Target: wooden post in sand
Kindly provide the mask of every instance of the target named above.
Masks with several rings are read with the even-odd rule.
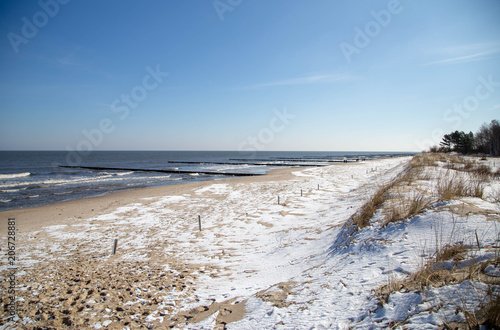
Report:
[[[278,206],[280,203],[280,197],[278,195]]]
[[[198,221],[199,227],[199,231],[201,231],[201,217],[202,216],[198,215]]]
[[[477,230],[475,230],[475,234],[476,240],[478,247],[479,250],[481,250],[481,248],[479,240],[477,233]]]
[[[112,251],[112,254],[110,255],[115,255],[116,252],[118,239],[114,239]]]
[[[301,188],[301,198],[303,196],[303,192]]]
[[[318,183],[318,190],[320,190],[320,185]]]

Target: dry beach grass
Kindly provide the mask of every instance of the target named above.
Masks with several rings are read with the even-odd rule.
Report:
[[[462,283],[466,280],[496,286],[496,290],[491,291],[484,301],[477,309],[470,309],[449,299],[444,299],[442,304],[456,304],[456,309],[465,315],[465,322],[452,322],[443,324],[444,328],[463,329],[470,329],[484,325],[491,327],[500,327],[500,311],[498,286],[500,285],[500,277],[485,275],[485,269],[490,265],[500,265],[500,253],[497,245],[489,248],[495,255],[486,260],[476,257],[481,249],[481,242],[476,233],[470,237],[462,237],[457,243],[452,236],[443,239],[437,226],[434,233],[437,248],[430,258],[422,260],[420,268],[414,273],[404,279],[400,280],[389,277],[388,283],[376,289],[375,293],[383,304],[387,303],[390,295],[395,292],[424,291],[434,288]],[[410,162],[405,174],[398,179],[393,181],[389,189],[384,188],[385,200],[379,202],[379,208],[385,209],[385,219],[382,223],[382,229],[391,223],[406,219],[410,219],[434,203],[455,200],[465,197],[485,198],[484,189],[487,184],[498,177],[497,172],[492,171],[490,167],[483,164],[477,164],[478,159],[466,159],[455,155],[437,154],[428,153],[415,156]],[[437,175],[435,190],[425,190],[419,182],[422,178],[432,181],[432,176],[428,175],[423,177],[419,174],[423,168],[438,167],[438,162],[445,163],[446,172]],[[451,212],[457,212],[461,216],[467,216],[475,214],[483,214],[484,210],[468,206],[464,203],[461,208],[454,208]],[[410,197],[405,199],[398,194],[392,198],[390,192],[398,189],[401,184],[412,187],[405,192],[410,191]],[[484,213],[493,221],[500,221],[498,212],[492,211]],[[498,203],[493,192],[489,199]],[[393,326],[404,326],[405,322],[398,322]],[[438,205],[434,210],[440,210]]]

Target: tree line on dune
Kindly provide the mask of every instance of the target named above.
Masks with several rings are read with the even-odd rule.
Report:
[[[500,156],[500,122],[497,120],[493,120],[488,124],[484,123],[475,134],[472,132],[467,133],[457,130],[451,133],[444,135],[439,145],[440,146],[434,146],[430,148],[430,152],[457,152],[463,154],[481,154],[493,156]]]

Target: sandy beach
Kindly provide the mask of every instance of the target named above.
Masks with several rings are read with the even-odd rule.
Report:
[[[208,231],[213,231],[214,222],[209,225],[213,228],[203,228],[202,232],[198,232],[197,214],[203,215],[202,226],[206,227],[205,218],[212,211],[209,206],[199,202],[208,199],[216,206],[224,202],[227,196],[211,189],[215,187],[228,187],[239,190],[253,184],[258,190],[271,186],[278,191],[284,191],[288,181],[299,179],[292,173],[308,169],[287,168],[273,170],[263,176],[237,178],[131,190],[107,195],[32,208],[5,211],[0,213],[3,219],[15,218],[19,274],[17,280],[28,290],[22,294],[25,299],[19,308],[20,314],[40,319],[41,323],[50,326],[88,326],[102,320],[98,317],[91,317],[92,313],[81,313],[89,307],[93,310],[120,312],[119,302],[130,301],[115,291],[123,290],[127,293],[142,285],[148,287],[154,284],[157,292],[145,296],[150,299],[157,299],[157,303],[145,310],[152,311],[160,304],[159,296],[169,288],[177,292],[169,299],[171,305],[167,304],[165,314],[174,319],[166,325],[173,325],[187,320],[198,321],[215,312],[213,306],[194,318],[180,315],[176,318],[170,312],[178,310],[185,302],[194,303],[200,300],[192,295],[200,276],[219,277],[223,269],[210,263],[210,258],[220,258],[221,251],[214,251],[207,256],[202,257],[199,263],[187,260],[173,252],[189,242],[178,242],[169,248],[172,252],[162,254],[161,249],[170,244],[154,235],[155,226],[134,226],[134,212],[128,209],[131,205],[155,209],[159,200],[167,200],[171,210],[180,213],[182,231],[193,233],[192,238],[199,239]],[[217,311],[226,305],[238,315],[219,315],[219,321],[235,320],[243,316],[243,305],[234,305],[217,302]],[[139,326],[144,320],[123,317],[117,325],[118,319],[109,319],[118,328],[132,324]],[[141,231],[141,240],[149,240],[148,244],[130,244],[125,237],[129,237]],[[269,223],[261,222],[255,214],[245,215],[268,228],[274,227]],[[128,314],[146,315],[140,302],[137,311],[134,307]],[[110,256],[114,238],[118,238],[118,254]],[[197,198],[188,203],[177,204],[177,200],[201,195],[201,199]],[[7,237],[7,225],[0,228],[1,238]],[[228,259],[236,247],[221,252]],[[60,298],[56,303],[47,304],[54,295]],[[102,305],[102,296],[114,296]],[[160,223],[166,222],[171,225],[172,219],[162,219]],[[89,306],[88,300],[103,307]],[[225,240],[222,227],[218,236]],[[117,220],[124,217],[128,218],[127,223]],[[345,164],[339,164],[332,167],[344,168]],[[118,215],[107,219],[102,218],[113,214]],[[106,290],[101,287],[104,283],[108,284]],[[257,206],[249,204],[249,209]],[[283,202],[286,194],[281,197]],[[44,281],[39,283],[41,277]]]
[[[144,188],[119,192],[97,197],[82,199],[38,207],[4,211],[0,212],[1,218],[16,218],[17,226],[19,231],[25,232],[38,230],[46,226],[55,225],[71,224],[78,219],[88,218],[93,217],[113,211],[117,208],[137,201],[144,198],[162,196],[173,196],[185,194],[210,185],[216,182],[233,184],[269,181],[277,181],[288,180],[293,177],[292,173],[298,170],[295,168],[286,168],[282,169],[275,169],[262,176],[235,178],[179,184],[160,187]],[[0,235],[4,238],[7,234],[7,226],[0,227]],[[149,201],[142,201],[147,205]]]
[[[218,293],[209,300],[201,301],[194,292],[207,278],[234,277],[229,265],[242,257],[246,249],[244,237],[236,237],[231,227],[240,220],[271,232],[275,232],[274,223],[261,213],[273,214],[276,207],[283,209],[278,212],[280,219],[292,212],[286,205],[292,197],[299,197],[301,188],[303,196],[326,192],[331,189],[318,180],[311,181],[307,175],[295,175],[320,170],[316,168],[288,168],[273,170],[263,176],[238,178],[132,190],[108,195],[33,208],[0,212],[2,218],[15,218],[20,272],[17,279],[29,292],[22,292],[25,299],[19,308],[21,313],[32,318],[39,317],[42,324],[56,326],[72,325],[85,326],[107,321],[85,310],[90,309],[121,314],[120,304],[133,301],[123,295],[135,292],[138,287],[149,288],[153,285],[155,293],[143,293],[148,301],[146,305],[139,303],[125,314],[148,315],[165,301],[160,298],[168,289],[176,292],[169,297],[162,316],[171,319],[165,325],[174,325],[188,321],[200,321],[213,313],[212,303],[234,300],[236,295],[228,288],[217,288]],[[207,305],[207,312],[195,316],[183,316],[180,308],[186,305]],[[117,328],[132,324],[138,326],[146,321],[141,317],[135,320],[128,317],[109,318]],[[218,323],[226,322],[225,318],[240,319],[243,315],[243,309],[230,305],[236,314],[219,315]],[[349,169],[360,164],[338,164],[329,167],[328,172],[350,173]],[[157,218],[149,224],[141,220],[140,209],[148,209],[147,213]],[[249,228],[246,239],[256,240],[261,231]],[[230,215],[232,224],[225,228],[218,217]],[[119,239],[116,256],[110,256],[114,238]],[[269,280],[256,284],[255,293],[267,287]],[[210,261],[214,258],[227,261],[227,267]],[[202,242],[202,250],[198,256],[191,255],[201,248],[190,245]],[[7,237],[7,226],[3,226],[0,231],[2,238]],[[213,243],[213,239],[233,245],[225,248],[221,244]],[[241,272],[251,274],[259,272],[249,267]],[[202,217],[202,232],[198,230],[198,214]],[[277,204],[278,194],[281,199],[281,205]],[[60,299],[53,302],[54,295]],[[177,236],[188,233],[186,237]]]
[[[138,328],[217,328],[290,327],[307,328],[321,326],[343,328],[366,318],[365,312],[373,289],[386,282],[387,272],[412,273],[420,261],[413,257],[425,226],[411,233],[412,241],[396,226],[384,234],[360,231],[358,239],[373,246],[386,242],[402,242],[387,250],[380,250],[376,256],[370,256],[370,247],[360,253],[339,249],[346,222],[376,189],[400,175],[411,158],[403,157],[314,168],[291,168],[274,170],[264,176],[238,178],[135,190],[41,207],[1,212],[2,219],[16,218],[16,286],[17,312],[16,325],[31,329],[36,327],[133,329]],[[2,255],[7,247],[7,225],[0,229]],[[8,267],[5,257],[1,264],[1,276],[6,277]],[[481,233],[485,245],[495,239]],[[116,254],[111,256],[114,240],[118,240]],[[1,290],[7,293],[8,283],[3,281]],[[3,324],[8,316],[7,311],[2,310]],[[479,228],[479,217],[471,228]]]

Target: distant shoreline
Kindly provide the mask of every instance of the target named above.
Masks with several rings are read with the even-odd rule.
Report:
[[[144,187],[125,189],[118,191],[112,191],[98,195],[35,206],[12,209],[0,211],[0,217],[6,218],[15,217],[20,220],[20,229],[26,225],[29,230],[34,230],[31,226],[39,227],[60,224],[72,218],[94,217],[120,205],[125,205],[137,201],[138,199],[181,194],[187,191],[208,186],[215,183],[225,184],[248,183],[268,181],[276,181],[287,180],[292,177],[292,172],[307,170],[315,167],[292,167],[286,168],[270,169],[266,174],[258,176],[242,177],[226,177],[194,182],[180,182],[168,185],[152,187]],[[364,162],[346,163],[336,163],[328,166],[354,166],[368,162],[381,160],[381,158],[374,160],[368,160]],[[0,228],[0,235],[3,235],[6,228]],[[36,218],[36,224],[27,224],[30,222],[35,221]]]
[[[181,184],[188,182],[209,181],[231,178],[222,173],[231,173],[244,175],[263,174],[275,168],[293,168],[294,163],[301,166],[319,164],[323,166],[342,163],[343,157],[353,161],[359,159],[382,159],[388,157],[404,156],[409,154],[373,153],[355,153],[349,154],[340,152],[324,153],[309,152],[305,153],[271,152],[258,153],[254,158],[239,158],[241,153],[197,152],[176,152],[172,154],[168,152],[97,152],[85,164],[68,167],[58,165],[54,166],[54,160],[64,160],[64,152],[48,152],[22,152],[18,155],[14,152],[8,157],[4,157],[4,163],[0,159],[0,174],[5,177],[0,179],[0,212],[50,205],[111,194],[119,192],[151,187],[162,187]],[[135,168],[146,171],[131,171]],[[30,162],[30,156],[37,158]],[[130,171],[119,172],[125,168]],[[5,159],[12,159],[9,164]]]

